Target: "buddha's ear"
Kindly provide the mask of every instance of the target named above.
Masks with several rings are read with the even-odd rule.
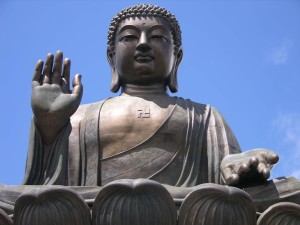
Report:
[[[115,68],[114,59],[114,53],[109,49],[107,49],[107,58],[110,65],[112,74],[112,78],[111,82],[110,89],[112,92],[116,93],[118,92],[120,87],[120,83],[119,76]]]
[[[183,56],[183,53],[182,48],[180,48],[177,53],[175,57],[175,61],[171,72],[169,77],[168,86],[171,92],[174,93],[178,91],[178,85],[177,76],[177,72],[178,68]]]

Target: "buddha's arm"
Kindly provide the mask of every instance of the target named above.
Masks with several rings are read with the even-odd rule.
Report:
[[[71,91],[69,87],[70,73],[70,60],[68,59],[63,60],[63,56],[62,52],[58,51],[55,58],[52,54],[48,54],[45,63],[41,60],[38,61],[36,67],[33,77],[32,84],[32,89],[31,104],[34,116],[34,123],[39,132],[42,141],[44,145],[52,145],[63,128],[68,124],[71,117],[77,109],[80,103],[83,91],[80,75],[76,75],[73,80],[73,90]]]
[[[265,181],[269,178],[272,165],[278,161],[278,155],[272,151],[265,149],[255,149],[241,153],[240,147],[232,131],[227,123],[220,113],[216,109],[212,108],[208,126],[208,157],[213,154],[213,158],[209,164],[218,163],[219,169],[221,174],[220,179],[220,183],[231,185],[243,186],[252,184],[258,184]]]
[[[80,164],[81,157],[79,144],[80,128],[81,121],[85,116],[87,111],[90,107],[90,103],[86,105],[81,105],[71,118],[69,122],[64,126],[57,136],[54,142],[50,145],[46,145],[44,144],[39,131],[36,127],[34,121],[32,122],[30,136],[29,146],[27,158],[25,176],[23,184],[32,185],[43,185],[47,184],[66,185],[70,185],[74,186],[79,185],[80,175]]]
[[[48,54],[45,63],[41,60],[38,61],[35,70],[32,81],[32,89],[31,104],[34,116],[32,122],[29,149],[27,158],[25,179],[23,184],[67,184],[68,151],[68,139],[72,129],[70,122],[70,118],[78,108],[82,97],[83,89],[80,75],[76,75],[73,80],[73,90],[71,91],[69,87],[70,73],[70,59],[63,60],[63,52],[57,51],[55,58],[52,54]]]
[[[208,176],[208,182],[221,184],[225,184],[224,183],[221,177],[220,163],[225,156],[232,154],[237,154],[241,152],[239,144],[236,138],[228,124],[219,111],[212,107],[205,111],[209,112],[208,113],[207,120],[206,141],[205,146],[207,154]]]
[[[226,184],[231,185],[243,186],[251,184],[259,184],[265,181],[269,178],[271,169],[273,164],[277,163],[278,159],[278,155],[273,152],[273,151],[265,149],[255,149],[244,152],[241,152],[240,147],[232,131],[227,123],[220,113],[216,109],[212,108],[208,129],[208,136],[210,140],[217,140],[208,142],[212,146],[211,149],[218,147],[218,155],[215,153],[214,160],[219,156],[220,162],[221,182]],[[214,150],[209,152],[215,152]]]
[[[56,184],[67,185],[67,170],[68,162],[67,164],[68,156],[68,139],[71,131],[71,127],[70,123],[66,124],[57,136],[54,142],[50,145],[46,145],[44,144],[39,131],[36,127],[34,122],[32,122],[30,138],[26,164],[25,176],[22,184],[31,185],[37,185]]]

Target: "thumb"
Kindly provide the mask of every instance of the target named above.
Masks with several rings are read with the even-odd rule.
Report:
[[[81,98],[82,96],[83,91],[83,87],[81,81],[82,76],[80,74],[76,74],[74,78],[73,79],[72,84],[73,88],[72,93],[73,94]]]

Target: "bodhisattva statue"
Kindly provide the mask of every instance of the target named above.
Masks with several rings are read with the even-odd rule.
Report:
[[[107,55],[112,72],[111,91],[117,92],[121,89],[121,95],[92,104],[80,105],[83,89],[81,75],[77,74],[72,81],[73,91],[69,87],[70,67],[71,63],[70,59],[63,59],[63,53],[59,50],[55,56],[48,54],[45,61],[38,61],[33,75],[31,104],[34,115],[32,124],[24,185],[35,185],[101,186],[115,180],[126,178],[134,179],[141,178],[148,178],[164,184],[175,198],[189,192],[190,188],[205,183],[227,184],[242,187],[260,185],[268,180],[272,166],[278,161],[278,156],[272,151],[264,149],[256,149],[242,152],[234,135],[227,123],[219,112],[209,105],[197,103],[183,98],[169,96],[168,89],[173,93],[177,91],[177,71],[183,55],[180,26],[174,15],[163,8],[151,5],[136,5],[123,10],[114,17],[109,28]]]

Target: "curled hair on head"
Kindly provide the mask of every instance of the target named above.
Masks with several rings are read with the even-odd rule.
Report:
[[[114,54],[115,40],[116,32],[121,21],[125,20],[126,18],[137,17],[145,17],[149,16],[162,18],[168,22],[172,34],[174,45],[174,54],[176,55],[180,48],[182,44],[181,39],[181,30],[178,22],[175,16],[166,9],[162,7],[154,5],[148,4],[139,4],[126,8],[118,13],[111,21],[108,33],[108,46],[109,54]]]

